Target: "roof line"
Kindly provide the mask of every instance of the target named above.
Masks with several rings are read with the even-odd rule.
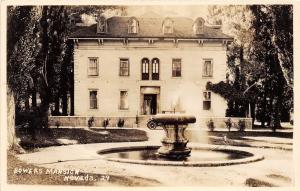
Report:
[[[117,39],[115,40],[120,39],[146,39],[144,40],[153,39],[158,39],[162,38],[167,39],[180,39],[197,40],[207,40],[216,39],[220,40],[224,39],[228,40],[232,40],[235,39],[231,37],[223,38],[187,38],[179,37],[181,38],[173,37],[71,37],[67,39]]]

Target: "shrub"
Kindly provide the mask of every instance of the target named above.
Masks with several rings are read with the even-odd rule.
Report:
[[[206,121],[208,122],[206,123],[208,128],[210,131],[214,131],[215,127],[214,123],[212,119],[208,120],[210,121]]]
[[[89,118],[88,121],[88,126],[89,128],[93,126],[94,124],[94,117],[93,116]]]
[[[245,120],[241,119],[238,121],[238,130],[242,132],[243,131],[245,130],[246,125]]]
[[[60,121],[57,120],[55,123],[55,125],[58,129],[59,128],[61,124]]]
[[[109,121],[110,119],[109,118],[105,118],[103,122],[103,127],[105,128],[109,125]]]
[[[120,118],[117,123],[117,126],[120,127],[124,127],[124,123],[125,123],[124,119]]]
[[[231,118],[227,118],[229,119],[225,120],[225,124],[227,129],[230,131],[233,125],[232,120],[231,122]]]

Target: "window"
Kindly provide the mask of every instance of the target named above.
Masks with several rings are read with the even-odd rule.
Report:
[[[181,77],[181,59],[173,59],[172,62],[172,77]]]
[[[129,76],[129,59],[122,58],[121,60],[120,58],[120,70],[119,75],[122,76]]]
[[[153,60],[152,58],[152,80],[159,80],[159,60],[158,58],[154,58]]]
[[[89,58],[88,73],[89,76],[98,76],[98,58]]]
[[[142,80],[149,80],[149,59],[145,58],[143,58],[142,61]]]
[[[211,92],[209,91],[204,91],[203,94],[203,110],[210,110],[211,108]]]
[[[107,25],[106,18],[102,16],[98,18],[97,21],[97,33],[106,33],[107,31]]]
[[[129,106],[128,101],[128,91],[120,91],[120,110],[128,110]]]
[[[212,60],[204,60],[203,69],[203,76],[206,77],[212,77],[213,75],[213,69]]]
[[[138,33],[138,22],[135,18],[131,18],[128,22],[128,33]]]
[[[196,21],[195,21],[193,26],[194,32],[196,35],[201,34],[205,33],[204,32],[204,19],[200,18],[197,18]]]
[[[97,91],[96,90],[92,90],[88,93],[90,93],[89,97],[90,101],[90,109],[97,109]]]
[[[163,33],[166,34],[172,34],[173,32],[173,21],[171,19],[167,18],[166,18],[163,23]]]

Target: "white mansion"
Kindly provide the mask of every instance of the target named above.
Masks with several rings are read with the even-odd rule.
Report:
[[[109,18],[99,17],[96,24],[90,26],[82,27],[69,37],[75,42],[74,59],[74,102],[75,116],[96,117],[123,118],[133,119],[137,116],[148,116],[168,112],[176,112],[189,113],[196,116],[199,123],[204,118],[225,117],[225,111],[227,107],[226,101],[218,95],[206,90],[206,85],[208,81],[215,83],[226,80],[226,45],[233,40],[230,36],[223,34],[219,26],[206,26],[202,17],[195,20],[181,17],[166,18],[113,17]]]

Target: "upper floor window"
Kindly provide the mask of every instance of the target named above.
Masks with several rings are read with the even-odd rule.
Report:
[[[159,80],[159,60],[158,58],[154,58],[153,60],[152,58],[152,80]]]
[[[89,58],[88,69],[88,76],[98,76],[98,67],[99,63],[98,62],[98,58],[94,57],[90,57],[92,58]]]
[[[193,29],[195,34],[203,34],[204,32],[204,21],[205,23],[204,19],[200,18],[197,18],[195,22],[194,21]]]
[[[211,92],[209,91],[204,91],[203,94],[203,110],[210,110],[211,108]]]
[[[127,110],[129,109],[128,98],[128,91],[120,91],[120,110]]]
[[[149,80],[149,59],[145,58],[143,58],[142,61],[141,66],[142,64],[142,80]]]
[[[105,17],[101,16],[98,18],[97,19],[97,33],[106,33],[107,31],[107,22]]]
[[[89,93],[90,107],[90,109],[97,109],[98,108],[97,97],[97,90],[90,90]]]
[[[120,61],[120,68],[119,75],[122,76],[129,76],[129,59],[127,58],[121,58]]]
[[[173,32],[173,22],[170,18],[166,18],[163,22],[163,33],[166,34],[172,34]]]
[[[172,59],[172,77],[181,77],[181,59]]]
[[[138,23],[137,19],[133,18],[131,18],[128,22],[128,33],[138,33]]]
[[[203,66],[203,77],[212,77],[213,75],[213,66],[212,59],[204,59]]]

